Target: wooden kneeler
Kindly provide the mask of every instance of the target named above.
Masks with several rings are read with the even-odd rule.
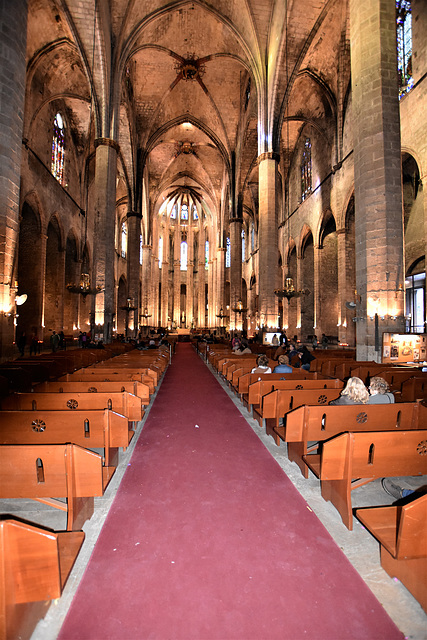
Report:
[[[0,640],[26,639],[30,637],[38,620],[44,617],[51,600],[60,597],[67,579],[86,535],[81,531],[55,533],[46,529],[12,519],[0,520]]]
[[[392,577],[396,577],[412,594],[427,613],[427,495],[423,495],[406,505],[374,508],[356,509],[356,516],[380,543],[381,564],[385,571]]]

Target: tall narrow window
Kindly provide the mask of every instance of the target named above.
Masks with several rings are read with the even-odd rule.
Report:
[[[241,233],[242,249],[242,262],[245,262],[246,256],[246,242],[245,231],[243,228]]]
[[[226,268],[231,266],[231,244],[230,239],[228,236],[226,239],[226,251],[225,264]]]
[[[193,206],[193,220],[198,220],[199,218],[196,206]]]
[[[186,269],[187,271],[187,263],[188,251],[187,242],[182,240],[181,245],[181,254],[180,269],[185,271]]]
[[[301,194],[302,200],[305,200],[312,190],[312,169],[311,146],[311,142],[309,138],[306,138],[303,153],[301,167]]]
[[[181,216],[180,214],[181,220],[188,220],[188,206],[186,205],[182,205],[181,208]]]
[[[171,219],[176,219],[177,215],[177,209],[176,205],[172,208],[170,216]]]
[[[205,242],[205,270],[208,270],[209,256],[209,242],[207,239]]]
[[[251,252],[253,253],[255,249],[255,227],[253,222],[251,225]]]
[[[159,236],[158,258],[159,264],[159,269],[163,268],[162,267],[163,255],[163,238]]]
[[[122,258],[126,258],[127,246],[127,226],[125,221],[123,221],[121,227],[121,256]]]
[[[63,180],[64,158],[65,145],[64,126],[63,119],[58,111],[54,119],[53,127],[52,150],[51,171],[54,177],[62,184]]]
[[[142,265],[143,259],[143,249],[142,234],[140,234],[140,239],[139,256],[139,261],[140,265]]]
[[[412,75],[412,27],[411,4],[410,0],[396,0],[397,45],[398,70],[399,82],[399,97],[405,95],[413,87],[414,81]]]

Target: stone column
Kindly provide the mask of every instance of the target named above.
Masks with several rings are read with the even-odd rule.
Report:
[[[139,261],[140,249],[141,223],[142,215],[134,211],[128,211],[127,216],[128,244],[127,251],[127,268],[128,296],[133,300],[136,310],[128,312],[128,323],[129,335],[136,336],[138,332],[139,324],[139,315],[141,311],[141,301],[139,300],[140,268],[140,263]]]
[[[151,275],[151,245],[142,245],[142,294],[141,304],[142,312],[145,313],[146,308],[151,317],[143,320],[143,326],[149,326],[151,323],[153,310],[151,303],[151,298],[149,290]]]
[[[194,237],[190,226],[188,233],[188,239],[187,243],[188,249],[187,273],[186,282],[186,327],[190,329],[193,318],[193,305],[194,273]]]
[[[319,330],[320,316],[319,312],[320,310],[320,250],[319,245],[314,245],[313,250],[313,260],[314,264],[313,283],[314,289],[313,294],[313,298],[314,312],[313,333],[319,337],[318,330]]]
[[[352,322],[354,314],[347,314],[347,309],[345,303],[350,300],[353,301],[354,296],[349,296],[347,277],[346,260],[346,229],[336,229],[337,240],[338,268],[338,338],[340,343],[347,343],[347,322]],[[349,315],[349,319],[347,321],[347,315]]]
[[[181,317],[180,301],[181,285],[180,257],[181,255],[181,231],[179,225],[175,229],[174,254],[174,262],[173,285],[173,319],[175,322],[177,327],[180,327]]]
[[[166,327],[168,326],[168,319],[169,297],[169,263],[167,258],[165,255],[165,251],[168,251],[168,247],[165,247],[165,244],[169,244],[164,240],[164,244],[163,251],[165,258],[162,263],[161,276],[161,316],[160,320],[161,326]]]
[[[350,0],[350,26],[354,159],[356,250],[356,287],[361,296],[361,316],[365,318],[374,312],[385,319],[380,321],[379,332],[390,331],[398,332],[404,330],[404,296],[403,289],[405,272],[404,265],[399,106],[396,78],[396,36],[395,3],[390,0]],[[356,337],[357,359],[381,361],[381,353],[375,350],[375,323],[364,319],[357,322]],[[392,320],[390,316],[397,316],[397,320]]]
[[[200,226],[198,253],[198,327],[204,328],[206,324],[205,316],[206,312],[205,291],[206,276],[207,272],[205,268],[205,230]]]
[[[103,339],[106,343],[111,342],[112,336],[114,305],[114,271],[113,267],[115,259],[115,216],[116,182],[118,144],[113,140],[106,138],[97,138],[95,142],[96,153],[95,164],[95,221],[94,244],[94,280],[93,285],[103,287],[103,292],[95,296],[95,325],[102,325]]]
[[[14,337],[14,325],[12,316],[5,316],[2,312],[15,312],[15,282],[17,275],[14,271],[14,265],[18,264],[16,257],[19,234],[19,204],[24,103],[25,98],[27,17],[28,5],[27,0],[18,0],[14,2],[3,2],[0,14],[0,31],[2,35],[2,44],[0,52],[0,90],[3,97],[0,103],[1,136],[0,155],[0,360],[4,360],[16,354],[13,343]]]
[[[241,329],[241,322],[242,318],[240,313],[239,315],[231,310],[236,307],[238,300],[241,300],[242,294],[242,244],[241,240],[242,222],[242,218],[230,218],[229,223],[230,247],[231,251],[230,260],[230,329]]]
[[[215,284],[217,289],[217,308],[215,314],[215,316],[220,313],[221,307],[225,316],[226,312],[226,308],[224,295],[225,279],[225,248],[220,246],[217,250],[217,258],[216,262],[217,266],[217,275]],[[216,318],[216,326],[224,327],[226,323],[226,318]]]
[[[273,291],[279,286],[278,271],[278,206],[277,195],[279,191],[279,185],[278,166],[279,156],[271,152],[261,154],[258,158],[259,174],[259,230],[258,234],[259,252],[259,312],[265,316],[265,325],[276,328],[277,322],[277,299]]]

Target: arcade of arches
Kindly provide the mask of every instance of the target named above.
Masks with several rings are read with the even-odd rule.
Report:
[[[358,359],[377,359],[373,314],[378,314],[381,331],[425,331],[427,132],[425,123],[427,84],[427,4],[421,0],[265,0],[172,1],[150,0],[14,0],[2,8],[0,176],[0,359],[17,355],[14,341],[20,333],[35,333],[48,344],[52,329],[72,336],[90,330],[108,342],[118,333],[134,336],[146,326],[224,331],[245,328],[250,335],[261,328],[284,328],[303,339],[313,334],[335,336],[340,343],[356,346]],[[288,300],[275,294],[289,277],[301,294]],[[87,295],[77,295],[67,285],[83,281]]]

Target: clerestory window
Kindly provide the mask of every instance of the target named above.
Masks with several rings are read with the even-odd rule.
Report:
[[[52,174],[58,181],[61,185],[63,183],[64,171],[65,138],[64,123],[61,114],[58,112],[54,118],[53,127],[52,149],[51,170]]]
[[[399,79],[399,99],[412,89],[414,83],[412,72],[412,25],[411,4],[410,0],[396,0],[396,15],[397,37],[398,81]]]
[[[311,147],[311,143],[310,138],[306,138],[302,157],[301,170],[301,199],[305,200],[312,191],[312,168]]]

